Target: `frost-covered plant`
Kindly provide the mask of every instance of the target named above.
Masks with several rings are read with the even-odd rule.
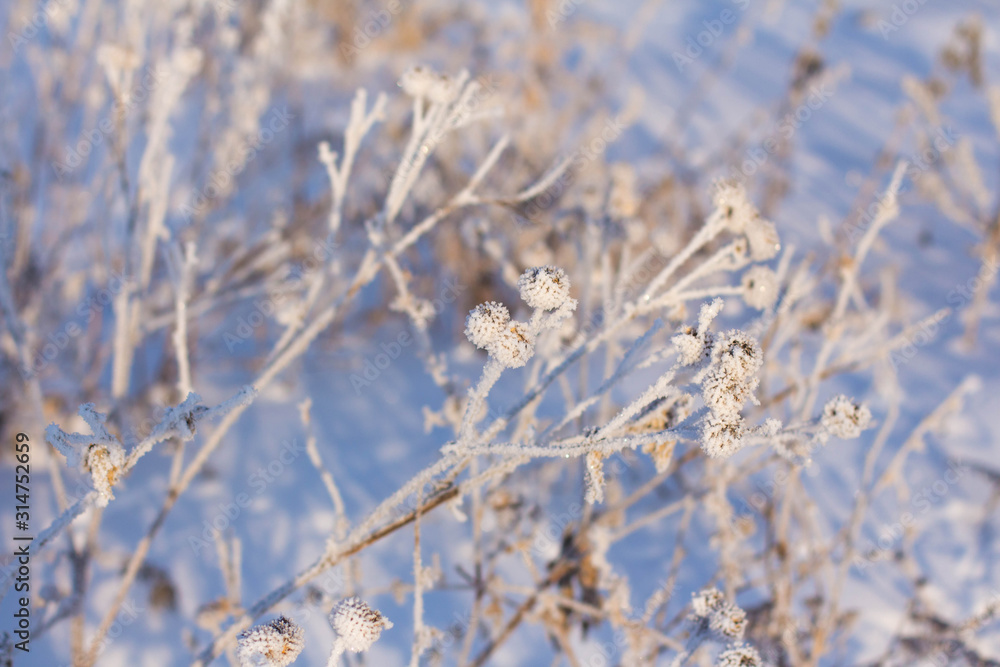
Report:
[[[870,425],[872,417],[870,410],[866,405],[859,404],[842,394],[833,398],[824,406],[821,421],[822,426],[830,434],[841,439],[851,439],[856,438]]]
[[[340,601],[334,608],[330,615],[330,622],[337,635],[329,660],[331,666],[336,664],[340,655],[346,651],[358,653],[368,650],[379,638],[383,630],[392,628],[393,624],[380,613],[359,598],[355,596]]]
[[[239,634],[237,654],[243,667],[252,667],[259,664],[265,667],[285,667],[293,663],[304,648],[304,630],[283,615],[266,624],[255,626]]]
[[[606,21],[596,34],[586,9],[555,19],[544,2],[497,13],[471,2],[458,22],[449,3],[416,3],[372,36],[336,3],[158,3],[56,3],[40,15],[28,0],[13,0],[6,20],[14,51],[0,187],[0,402],[4,426],[32,433],[32,492],[52,496],[31,511],[36,644],[85,667],[112,660],[107,645],[141,665],[147,635],[183,663],[322,661],[329,647],[267,616],[333,609],[333,664],[379,640],[417,664],[509,662],[508,646],[522,642],[539,662],[756,665],[862,664],[860,652],[912,661],[935,652],[985,665],[993,603],[965,619],[947,590],[983,590],[964,562],[938,587],[944,558],[923,558],[940,540],[936,512],[902,521],[931,462],[960,455],[951,422],[978,382],[961,378],[951,344],[960,328],[968,349],[989,321],[997,276],[996,192],[980,168],[997,150],[969,117],[1000,124],[1000,94],[988,80],[989,34],[976,20],[962,25],[926,80],[904,76],[898,113],[872,113],[872,139],[879,116],[899,120],[868,176],[822,177],[824,198],[817,197],[814,131],[823,131],[814,101],[847,80],[825,32],[845,29],[838,3],[818,3],[780,100],[739,99],[749,123],[733,128],[717,109],[696,120],[707,85],[664,114],[660,97],[629,88],[650,12],[620,35]],[[966,520],[965,495],[989,499],[996,477],[976,463],[976,484],[948,484],[948,540],[991,533],[987,516]],[[731,67],[756,40],[736,39],[707,72],[731,86]],[[148,634],[115,633],[122,612],[147,593],[150,612],[137,618]],[[244,465],[267,472],[260,500],[243,507]],[[974,284],[947,233],[949,219],[973,245]],[[174,545],[186,540],[217,549],[218,572]],[[342,395],[351,367],[364,368],[367,393]],[[374,606],[414,627],[404,639]],[[740,34],[770,29],[750,10]],[[506,40],[519,30],[545,30],[545,39]],[[17,563],[8,563],[0,581],[8,593]],[[688,598],[692,580],[719,586]],[[902,529],[879,534],[898,509]],[[860,598],[877,576],[880,596]]]
[[[740,646],[738,645],[728,649],[720,654],[716,663],[716,667],[763,667],[764,663],[758,651],[754,648],[750,646]]]

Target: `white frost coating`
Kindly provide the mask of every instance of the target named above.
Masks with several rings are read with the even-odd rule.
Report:
[[[242,667],[264,666],[269,667],[285,667],[295,661],[304,647],[304,630],[285,617],[282,616],[267,624],[255,626],[239,634],[237,642],[237,654]]]
[[[504,332],[510,320],[509,313],[505,305],[491,301],[479,305],[470,312],[466,320],[465,336],[479,349],[489,349]]]
[[[836,437],[844,439],[852,439],[858,437],[870,424],[872,416],[869,408],[865,405],[856,403],[851,399],[842,394],[834,397],[824,407],[821,423],[828,433]]]
[[[765,310],[773,306],[777,300],[779,285],[777,277],[774,271],[764,266],[755,266],[744,273],[741,283],[743,300],[748,306],[760,310]]]
[[[555,310],[564,304],[570,297],[570,281],[563,269],[552,266],[541,266],[527,269],[519,278],[518,286],[522,300],[534,309],[549,310]]]
[[[759,653],[754,647],[747,645],[735,645],[720,654],[716,663],[716,667],[762,667],[764,663]]]
[[[328,664],[335,665],[340,655],[347,651],[358,653],[368,650],[379,638],[383,630],[392,628],[393,624],[378,611],[373,609],[365,602],[356,596],[342,600],[336,605],[330,615],[330,622],[337,635]]]
[[[780,249],[780,240],[773,223],[761,217],[759,211],[749,199],[743,184],[724,182],[717,184],[713,199],[716,209],[714,213],[732,233],[745,235],[749,243],[751,258],[756,261],[765,261],[774,257]]]

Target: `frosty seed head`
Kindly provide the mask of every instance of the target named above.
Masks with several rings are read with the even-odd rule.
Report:
[[[726,639],[742,639],[746,626],[746,614],[744,610],[732,603],[727,602],[713,612],[710,617],[709,622],[710,629],[719,636]]]
[[[748,645],[737,645],[730,648],[719,655],[716,665],[716,667],[762,667],[764,663],[760,655],[756,649]]]
[[[742,281],[743,299],[748,306],[760,310],[765,310],[773,306],[777,299],[778,293],[778,282],[776,274],[769,268],[762,266],[754,266],[743,274]]]
[[[745,232],[750,248],[751,258],[755,261],[767,261],[776,256],[780,250],[780,239],[775,226],[772,222],[758,216],[746,223]]]
[[[710,349],[702,338],[700,338],[694,330],[689,327],[686,330],[672,337],[672,342],[677,352],[678,362],[684,366],[693,365],[697,363],[708,356]]]
[[[564,304],[569,298],[570,282],[564,270],[553,266],[542,266],[527,269],[519,278],[518,283],[521,298],[532,308],[544,310],[554,310]]]
[[[753,393],[760,382],[756,375],[763,362],[761,352],[756,340],[744,332],[737,330],[731,330],[719,336],[712,349],[712,359],[710,368],[702,384],[703,396],[706,404],[721,421],[733,422],[738,419],[739,413],[746,401],[753,398]]]
[[[871,421],[871,413],[867,406],[857,403],[842,394],[833,398],[824,406],[821,424],[830,434],[843,439],[852,439],[858,437],[862,431],[868,427]]]
[[[429,67],[418,65],[410,68],[403,74],[398,83],[399,87],[409,96],[419,99],[423,98],[435,103],[448,103],[455,95],[456,81],[447,75],[438,73]]]
[[[379,638],[383,629],[389,629],[394,625],[378,611],[373,609],[366,603],[356,596],[342,600],[336,605],[330,615],[330,622],[344,648],[349,651],[357,653],[369,649]]]
[[[470,311],[466,321],[465,334],[469,340],[480,349],[488,349],[503,333],[508,327],[510,320],[509,312],[505,306],[493,301],[480,304]]]
[[[713,413],[708,416],[703,422],[702,431],[702,449],[709,456],[713,458],[729,458],[743,447],[743,438],[747,431],[746,427],[742,419],[738,417],[731,420],[722,419]]]
[[[237,653],[242,667],[250,667],[256,665],[263,665],[267,667],[284,667],[292,663],[304,648],[304,630],[282,615],[268,624],[255,626],[242,632],[238,637]]]
[[[403,73],[398,83],[399,87],[409,96],[417,98],[426,97],[438,79],[438,74],[431,69],[421,65],[411,67]]]
[[[721,218],[726,227],[734,233],[740,234],[744,233],[747,223],[751,220],[760,216],[754,204],[749,200],[743,184],[734,182],[723,181],[717,183],[713,195],[713,203],[715,207],[715,214]]]
[[[506,328],[488,348],[489,354],[507,368],[518,368],[524,366],[534,353],[534,340],[528,328],[524,323],[513,321],[508,323]]]
[[[112,490],[123,469],[125,461],[124,449],[116,443],[104,444],[91,444],[86,453],[83,468],[90,473],[94,488],[98,493],[97,505],[101,507],[106,507],[109,501],[114,499]]]
[[[725,227],[735,234],[745,234],[748,240],[752,259],[756,261],[765,261],[774,257],[780,249],[779,237],[773,223],[761,217],[759,212],[748,196],[742,183],[721,182],[716,185],[713,201],[716,208],[714,214],[721,219]]]
[[[692,594],[692,609],[694,618],[706,618],[715,610],[721,608],[725,602],[725,598],[721,591],[714,587],[708,588]]]

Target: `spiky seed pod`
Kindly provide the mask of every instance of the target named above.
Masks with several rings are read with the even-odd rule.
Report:
[[[707,618],[711,613],[725,604],[725,598],[722,592],[714,588],[707,588],[692,594],[692,609],[694,618]]]
[[[727,602],[713,612],[710,617],[709,622],[709,628],[719,636],[728,639],[742,639],[746,626],[747,620],[745,611],[736,605]]]
[[[378,611],[373,609],[365,602],[355,595],[338,603],[331,613],[330,618],[331,624],[345,650],[357,653],[368,650],[379,638],[383,629],[389,629],[394,625]]]
[[[519,278],[518,283],[521,298],[532,308],[544,310],[555,310],[564,304],[570,297],[570,281],[563,269],[552,266],[542,266],[527,269]]]
[[[740,330],[731,330],[719,337],[712,349],[712,363],[702,385],[703,395],[706,403],[722,422],[735,422],[745,402],[751,399],[760,381],[756,375],[763,362],[761,351],[755,339]]]
[[[508,310],[504,305],[494,301],[480,304],[471,310],[466,320],[465,334],[469,341],[481,349],[489,349],[494,342],[507,330],[510,319]]]
[[[242,632],[238,637],[238,657],[243,667],[249,667],[261,664],[261,658],[265,667],[284,667],[294,662],[304,647],[304,630],[285,617],[281,616],[267,624],[255,626]]]
[[[720,654],[715,667],[763,667],[763,661],[758,651],[750,645],[735,645]]]
[[[488,349],[491,355],[504,366],[508,368],[518,368],[524,366],[534,353],[534,339],[526,325],[517,321],[509,323],[506,329],[491,345]]]

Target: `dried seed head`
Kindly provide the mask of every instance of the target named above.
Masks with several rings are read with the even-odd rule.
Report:
[[[755,266],[744,273],[742,278],[743,298],[747,305],[758,310],[765,310],[773,306],[777,299],[779,286],[776,274],[769,268],[762,266]]]
[[[696,618],[705,618],[725,604],[725,598],[722,592],[713,587],[707,588],[692,594],[692,603],[693,616]]]
[[[830,434],[843,439],[852,439],[858,437],[862,431],[870,425],[872,415],[868,407],[857,403],[841,394],[833,398],[824,406],[821,424]]]
[[[440,75],[430,68],[422,65],[415,65],[404,72],[399,79],[399,87],[403,89],[403,92],[410,96],[419,98],[428,96],[437,84]]]
[[[740,234],[744,233],[747,223],[751,220],[760,216],[754,204],[749,200],[743,183],[722,181],[717,183],[713,195],[713,203],[715,207],[715,215],[720,216],[726,227],[735,233]]]
[[[708,373],[702,383],[703,396],[706,403],[721,421],[732,422],[737,420],[739,413],[746,401],[752,399],[759,382],[756,374],[763,362],[761,351],[755,339],[744,332],[737,330],[730,330],[718,338],[712,349],[712,360]]]
[[[491,356],[507,368],[518,368],[524,366],[534,353],[534,339],[527,326],[523,323],[514,321],[508,323],[506,328],[488,349]]]
[[[728,421],[718,418],[715,414],[711,414],[704,420],[702,430],[702,449],[709,456],[713,458],[729,458],[743,447],[743,438],[747,431],[746,427],[742,419]]]
[[[564,270],[553,266],[542,266],[527,269],[519,278],[518,283],[521,298],[532,308],[544,310],[555,310],[564,304],[569,298],[570,282]]]
[[[766,261],[776,256],[780,250],[780,239],[775,226],[772,222],[757,216],[747,223],[745,232],[750,248],[751,258],[755,261]]]
[[[504,332],[507,328],[510,318],[507,308],[499,303],[493,301],[480,304],[470,312],[466,320],[465,334],[470,341],[480,349],[488,349]]]
[[[267,667],[284,667],[294,662],[304,648],[304,630],[285,617],[281,616],[268,624],[255,626],[242,632],[238,637],[238,657],[243,667],[250,667],[254,665],[263,665]]]
[[[714,215],[720,218],[727,229],[736,234],[744,234],[748,241],[752,259],[756,261],[765,261],[774,257],[780,249],[780,240],[773,223],[761,217],[755,205],[749,200],[744,186],[740,183],[722,182],[717,184],[713,199],[716,209]]]
[[[678,358],[678,363],[685,366],[693,365],[708,357],[710,353],[710,345],[692,329],[689,327],[684,331],[674,336],[671,340],[677,352]]]
[[[764,663],[760,655],[756,649],[748,645],[737,645],[730,648],[719,655],[716,665],[716,667],[762,667]]]
[[[742,639],[746,626],[746,612],[736,605],[727,602],[711,614],[709,621],[709,626],[712,631],[722,638],[731,639]]]
[[[338,635],[340,641],[346,650],[357,653],[367,650],[380,637],[382,630],[390,628],[394,625],[378,611],[373,609],[358,597],[354,596],[343,600],[332,610],[330,617],[331,625]]]
[[[91,444],[86,453],[82,468],[90,473],[94,488],[98,493],[97,505],[101,507],[106,507],[109,501],[114,499],[112,490],[114,485],[118,480],[125,462],[125,456],[123,448],[116,443],[106,444]]]

